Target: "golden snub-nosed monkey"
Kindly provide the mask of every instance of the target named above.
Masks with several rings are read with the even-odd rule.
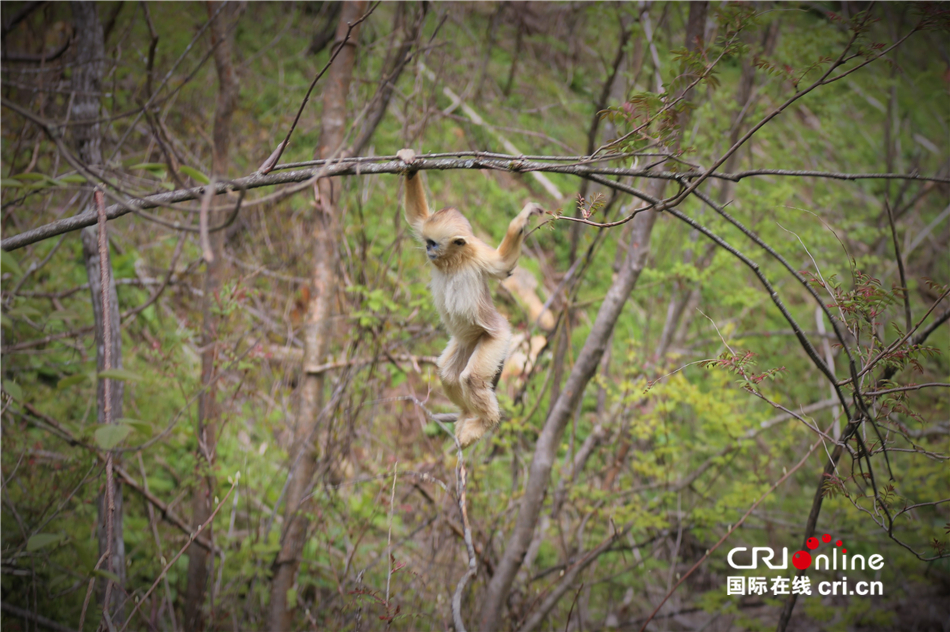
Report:
[[[403,149],[396,155],[408,166],[405,175],[405,216],[415,234],[424,244],[432,269],[430,289],[441,320],[451,337],[437,364],[446,395],[461,409],[456,424],[456,437],[463,448],[473,444],[499,422],[500,413],[492,382],[506,358],[511,334],[509,323],[494,307],[487,282],[489,278],[503,279],[509,276],[517,263],[529,218],[544,212],[538,204],[530,203],[512,220],[500,245],[494,249],[474,236],[470,223],[459,210],[450,207],[430,214],[420,177],[411,169],[416,155],[411,149]]]

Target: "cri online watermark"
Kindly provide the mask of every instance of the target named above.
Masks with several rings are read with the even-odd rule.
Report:
[[[841,540],[837,540],[830,554],[818,554],[814,558],[808,550],[800,550],[792,555],[792,565],[801,572],[813,566],[815,571],[852,571],[881,570],[884,565],[884,557],[877,553],[868,557],[858,554],[848,555]],[[781,576],[771,578],[771,584],[766,577],[740,576],[727,577],[727,595],[789,595],[813,595],[811,578],[804,574],[790,578]],[[776,561],[776,552],[770,547],[753,547],[749,564],[741,564],[735,561],[736,554],[748,551],[747,547],[735,547],[728,553],[727,562],[734,569],[743,570],[758,569],[760,562],[772,570],[783,570],[788,568],[788,549],[783,546],[781,562]],[[883,595],[883,584],[879,581],[859,581],[851,585],[843,575],[839,581],[819,581],[816,585],[817,593],[821,595],[862,596]],[[813,551],[821,545],[817,537],[811,537],[806,542],[807,549]],[[828,544],[832,539],[831,535],[826,534],[821,537],[821,542]]]

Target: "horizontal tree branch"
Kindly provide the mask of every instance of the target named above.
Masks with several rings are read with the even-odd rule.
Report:
[[[701,177],[706,172],[670,172],[606,167],[591,163],[560,164],[524,159],[514,156],[476,153],[467,158],[436,158],[420,155],[413,164],[413,170],[441,170],[484,169],[520,173],[536,171],[568,174],[583,177],[594,175],[610,175],[678,180],[691,177]],[[215,195],[221,195],[227,192],[307,182],[318,178],[351,175],[402,174],[406,168],[404,163],[394,157],[354,158],[331,161],[312,161],[312,168],[286,171],[275,171],[266,175],[258,173],[239,179],[215,184]],[[62,234],[96,224],[96,213],[86,212],[49,223],[5,239],[0,244],[2,250],[11,251]],[[136,211],[149,209],[201,198],[205,191],[204,186],[130,199],[107,207],[106,214],[110,221]],[[950,183],[950,179],[920,176],[916,174],[840,174],[836,173],[774,170],[759,170],[734,174],[714,174],[710,177],[734,179],[763,175],[818,177],[849,180],[866,179],[905,179]],[[555,155],[546,159],[559,160]],[[10,108],[20,112],[20,107]]]
[[[71,44],[72,39],[68,39],[57,48],[52,51],[35,54],[15,52],[7,53],[4,57],[5,62],[43,63],[56,60],[64,54]]]
[[[891,393],[917,390],[925,388],[931,388],[935,387],[940,388],[950,388],[950,383],[926,383],[924,384],[914,385],[877,391],[866,392],[865,395],[870,396],[878,396]]]
[[[50,619],[21,608],[12,605],[5,602],[0,602],[0,609],[14,616],[56,632],[75,632],[72,628],[60,624]]]

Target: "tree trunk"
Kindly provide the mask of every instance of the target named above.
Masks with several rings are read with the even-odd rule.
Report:
[[[742,62],[742,69],[736,95],[736,115],[732,123],[726,147],[732,147],[742,135],[744,128],[743,124],[751,109],[751,103],[754,93],[756,67],[753,63],[754,59],[744,55]],[[776,21],[765,30],[759,43],[759,51],[756,56],[767,57],[771,55],[776,45],[779,31],[779,22]],[[719,196],[719,202],[722,206],[729,201],[735,188],[735,182],[723,179],[721,185]],[[737,151],[728,158],[722,169],[725,173],[732,172],[737,168],[741,153]]]
[[[216,403],[216,360],[217,318],[211,310],[223,277],[223,250],[225,235],[223,230],[210,233],[209,238],[213,260],[207,261],[202,302],[203,319],[201,345],[202,351],[201,381],[203,390],[198,400],[197,439],[198,484],[192,499],[192,524],[194,528],[206,522],[211,514],[214,495],[214,477],[212,473],[216,449],[216,428],[219,412]],[[237,3],[229,3],[217,16],[210,28],[215,64],[219,83],[213,133],[213,160],[212,173],[215,178],[227,178],[232,117],[239,94],[239,86],[232,59],[232,26],[237,17]],[[214,582],[209,570],[209,551],[192,543],[187,552],[189,558],[184,610],[184,626],[187,631],[204,629],[202,606],[209,581]],[[227,212],[209,212],[209,225],[215,226],[220,224]],[[217,12],[219,3],[208,1],[207,6],[209,18]],[[213,526],[209,525],[204,533],[213,542]],[[213,626],[214,614],[212,593],[211,613]]]
[[[418,39],[428,11],[428,4],[422,3],[418,14],[414,20],[410,20],[410,11],[404,8],[410,5],[399,4],[399,8],[405,10],[404,36],[390,63],[386,65],[381,75],[379,87],[371,102],[370,110],[366,117],[366,123],[351,148],[351,155],[361,155],[381,122],[387,110],[400,76],[412,58],[411,52],[414,45]]]
[[[529,471],[529,476],[518,512],[516,523],[485,594],[481,611],[480,631],[495,632],[500,629],[504,608],[512,584],[526,554],[537,524],[550,482],[551,470],[567,424],[582,399],[583,393],[598,367],[622,310],[646,264],[651,233],[656,217],[654,210],[639,214],[633,221],[626,257],[598,312],[596,319],[565,385],[548,415],[538,440]],[[690,18],[686,36],[687,44],[691,49],[701,41],[705,22],[706,2],[690,4]],[[662,199],[665,181],[651,180],[647,187],[647,193],[654,198]]]
[[[288,630],[293,627],[293,604],[287,594],[294,588],[309,525],[307,501],[319,458],[314,445],[323,398],[323,373],[307,373],[324,361],[328,348],[332,307],[338,284],[338,246],[342,231],[336,219],[336,203],[339,197],[340,183],[331,178],[318,181],[319,200],[312,219],[312,235],[314,246],[310,293],[304,331],[304,357],[298,414],[294,431],[294,448],[291,459],[280,551],[275,561],[267,629],[275,631]],[[328,73],[324,93],[321,134],[315,157],[324,159],[337,153],[344,139],[347,96],[355,62],[359,25],[351,31],[349,39]],[[339,46],[346,35],[349,25],[357,21],[365,12],[368,3],[364,0],[358,0],[344,4],[334,46]]]
[[[548,416],[538,440],[530,468],[528,480],[514,529],[487,589],[482,608],[481,631],[494,632],[501,628],[502,611],[513,581],[530,544],[550,481],[551,469],[566,426],[596,370],[624,305],[629,297],[646,263],[650,237],[656,217],[656,212],[650,211],[639,214],[635,219],[627,257],[599,310],[593,326],[562,391]],[[653,180],[649,189],[650,195],[660,198],[665,182]]]
[[[667,314],[667,319],[654,355],[656,361],[661,362],[670,348],[683,338],[695,314],[695,308],[699,302],[702,287],[697,283],[689,283],[682,287],[674,286]],[[754,94],[753,89],[756,68],[749,57],[743,57],[742,70],[736,96],[736,116],[730,131],[727,147],[733,146],[742,135],[744,118],[748,115]],[[759,44],[760,56],[770,56],[777,41],[779,23],[775,22],[766,29]],[[723,179],[719,193],[719,202],[724,205],[730,200],[736,184]],[[707,252],[694,266],[701,271],[710,264],[715,253],[715,247],[711,247]],[[734,171],[738,165],[740,152],[736,152],[728,158],[722,169],[726,172]],[[690,232],[690,249],[683,261],[688,264],[692,262],[692,246],[698,238],[698,232],[694,230]]]
[[[99,97],[101,86],[102,65],[105,58],[103,32],[95,2],[73,2],[71,6],[75,30],[76,64],[72,77],[72,89],[74,93],[71,109],[71,118],[75,121],[96,121],[100,115]],[[120,321],[116,289],[113,274],[108,277],[109,317],[112,324],[109,341],[104,340],[104,316],[97,230],[91,226],[82,231],[83,256],[89,283],[94,320],[97,364],[97,371],[105,370],[105,345],[109,344],[112,370],[122,367]],[[112,521],[113,540],[107,569],[119,577],[118,587],[111,591],[109,613],[113,623],[119,625],[124,621],[125,583],[126,571],[123,528],[122,489],[117,480],[113,482],[114,510]],[[85,124],[79,123],[73,127],[75,145],[79,158],[85,165],[96,168],[103,165],[100,128],[98,121]],[[106,524],[109,512],[105,488],[98,497],[98,522],[97,531],[100,556],[109,549]],[[113,380],[111,384],[110,402],[113,420],[121,418],[124,389],[123,381]],[[99,379],[97,390],[98,423],[105,423],[105,380]],[[101,605],[105,597],[105,581],[97,594]],[[106,262],[107,268],[111,270],[111,262]]]
[[[518,15],[517,23],[518,27],[516,38],[515,49],[512,59],[507,80],[503,89],[503,93],[505,97],[509,96],[512,89],[517,67],[518,60],[522,53],[525,26],[523,22]]]
[[[608,106],[609,101],[619,102],[625,99],[626,93],[623,68],[626,54],[625,49],[632,34],[632,27],[622,23],[620,37],[610,73],[604,84],[599,98],[595,104],[594,112],[588,132],[586,155],[591,155],[596,150],[598,133],[603,118],[600,113]],[[571,221],[570,238],[570,249],[569,260],[572,264],[576,258],[578,245],[583,224]],[[588,191],[591,187],[590,181],[582,178],[579,189],[579,197],[586,198]],[[614,139],[605,137],[615,132],[612,124],[608,121],[604,131],[604,142]],[[594,187],[595,192],[603,187]]]

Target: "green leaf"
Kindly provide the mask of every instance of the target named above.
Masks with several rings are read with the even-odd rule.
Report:
[[[71,581],[72,577],[69,575],[64,573],[51,577],[49,584],[49,589],[52,591],[56,589],[57,587],[62,586]]]
[[[74,539],[69,542],[79,564],[76,566],[76,570],[87,573],[90,573],[95,566],[99,557],[97,547],[92,542]]]
[[[210,179],[205,175],[199,171],[191,167],[187,166],[181,166],[179,170],[182,173],[192,178],[196,181],[202,184],[210,184]]]
[[[0,185],[4,188],[21,188],[24,186],[23,183],[15,179],[9,178],[4,178],[0,181]]]
[[[91,377],[88,373],[80,373],[68,376],[60,380],[57,384],[56,389],[60,390],[89,381]]]
[[[265,557],[270,555],[279,551],[281,547],[279,543],[270,543],[263,542],[252,545],[251,550],[255,553]]]
[[[122,369],[109,369],[98,373],[98,377],[101,379],[111,379],[121,381],[142,381],[143,377],[136,373]]]
[[[94,434],[95,440],[99,447],[105,450],[111,450],[125,439],[132,430],[131,426],[125,425],[114,425],[110,424],[99,427]]]
[[[8,310],[8,314],[14,317],[37,317],[43,314],[36,308],[26,305],[22,305]]]
[[[32,552],[58,543],[65,538],[64,534],[52,534],[43,533],[30,536],[27,545],[27,551]]]
[[[23,272],[15,258],[10,253],[4,252],[0,252],[0,272],[9,272],[15,276],[13,277],[18,277],[22,276]]]
[[[160,172],[164,173],[166,169],[165,164],[161,163],[141,163],[136,165],[129,167],[129,169],[135,169],[146,170],[152,172]]]
[[[78,174],[74,174],[61,177],[57,179],[58,182],[66,184],[83,184],[87,181],[85,177]]]
[[[80,317],[80,315],[70,310],[64,310],[62,311],[56,311],[49,315],[47,319],[47,323],[54,322],[62,322],[75,320]]]
[[[40,181],[47,180],[48,176],[39,173],[31,172],[29,173],[23,173],[12,176],[16,179],[20,181]]]
[[[3,380],[2,384],[3,390],[7,392],[12,399],[19,401],[23,401],[22,390],[18,384],[9,380]]]
[[[92,576],[100,577],[109,579],[117,583],[121,581],[119,577],[114,573],[110,571],[103,569],[96,569],[91,572]]]
[[[43,174],[29,173],[31,174],[21,174],[29,177],[23,177],[23,181],[19,182],[19,186],[16,188],[24,188],[28,190],[38,190],[61,184],[57,181]],[[16,176],[17,180],[14,181],[19,181],[22,176]]]
[[[134,429],[137,432],[149,438],[153,435],[153,429],[151,424],[145,421],[128,418],[118,418],[115,423],[127,425]]]

